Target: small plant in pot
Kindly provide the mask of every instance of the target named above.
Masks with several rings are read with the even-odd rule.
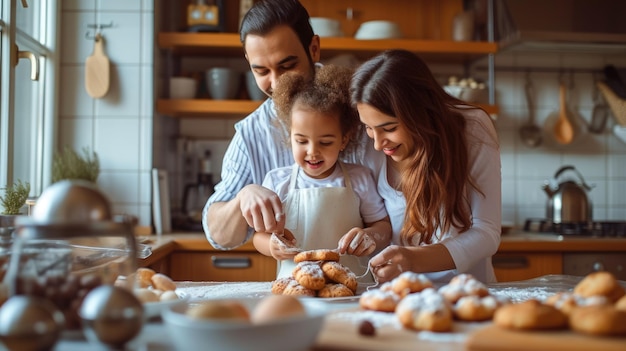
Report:
[[[17,180],[17,182],[0,190],[4,190],[4,195],[0,197],[0,207],[2,210],[0,213],[0,243],[4,243],[6,240],[10,241],[11,236],[15,226],[15,218],[20,215],[20,211],[25,204],[30,192],[30,183]]]
[[[63,151],[54,155],[52,167],[52,177],[51,182],[54,183],[63,180],[81,179],[96,183],[100,170],[99,160],[95,151],[91,151],[86,147],[82,149],[82,154],[80,154],[74,150],[66,146]]]

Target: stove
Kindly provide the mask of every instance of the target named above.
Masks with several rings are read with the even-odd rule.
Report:
[[[587,239],[626,239],[626,221],[598,221],[574,223],[553,223],[550,219],[534,218],[526,219],[523,230],[529,233],[551,235],[557,235],[564,239],[574,238]],[[562,256],[562,273],[567,275],[584,276],[595,271],[608,271],[614,274],[618,280],[626,280],[626,255],[622,252],[564,252]]]
[[[540,218],[531,218],[526,220],[523,229],[526,232],[551,235],[560,235],[570,237],[611,238],[626,238],[626,221],[603,221],[581,222],[555,223],[548,219]]]

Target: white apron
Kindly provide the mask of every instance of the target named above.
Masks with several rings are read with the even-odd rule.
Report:
[[[353,227],[364,227],[360,213],[360,201],[357,195],[353,191],[350,178],[342,163],[338,162],[345,179],[345,187],[327,187],[296,189],[296,181],[300,167],[294,164],[289,186],[289,191],[283,206],[286,217],[285,228],[291,231],[297,241],[297,246],[303,250],[322,249],[336,249],[340,238]],[[369,256],[360,257],[349,255],[341,255],[340,262],[348,267],[358,276],[362,275],[367,271]],[[279,262],[278,277],[291,276],[295,263],[291,260],[283,260]],[[369,273],[366,277],[360,278],[360,282],[373,282],[373,276]]]

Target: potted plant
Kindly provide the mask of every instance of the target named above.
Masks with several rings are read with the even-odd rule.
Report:
[[[20,215],[20,210],[25,204],[30,192],[30,183],[26,182],[22,182],[18,180],[16,183],[3,189],[4,191],[4,195],[0,197],[0,206],[2,210],[0,213],[0,243],[5,243],[9,237],[9,241],[15,226],[15,218]]]
[[[74,150],[66,146],[63,151],[54,155],[52,167],[52,177],[51,182],[55,183],[62,180],[69,179],[81,179],[96,183],[100,170],[99,160],[97,154],[86,147],[82,149],[82,154],[80,154]]]

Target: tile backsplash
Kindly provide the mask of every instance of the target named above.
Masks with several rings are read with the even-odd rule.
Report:
[[[59,145],[69,145],[79,149],[85,146],[93,148],[100,155],[102,168],[99,184],[112,199],[115,211],[138,215],[141,225],[152,225],[150,169],[154,166],[173,168],[175,164],[175,137],[222,139],[230,138],[234,132],[232,119],[217,120],[175,119],[154,114],[154,100],[162,87],[162,81],[153,78],[164,75],[154,63],[154,1],[89,1],[67,0],[62,2],[60,75]],[[558,87],[560,78],[566,80],[571,88],[570,108],[579,113],[588,124],[594,104],[594,81],[602,78],[602,68],[608,64],[626,68],[626,55],[509,52],[496,55],[495,94],[500,111],[495,122],[500,137],[502,166],[503,221],[519,226],[529,217],[544,217],[547,198],[540,186],[563,165],[573,164],[582,174],[587,182],[595,185],[590,195],[594,208],[594,218],[600,220],[626,220],[626,144],[618,140],[610,131],[616,122],[610,117],[604,132],[600,134],[584,133],[574,145],[559,146],[545,132],[543,145],[531,149],[520,141],[519,128],[527,121],[528,115],[524,87],[528,76],[535,87],[534,110],[537,124],[542,127],[550,114],[558,109]],[[88,25],[97,22],[114,24],[113,28],[104,30],[106,52],[111,60],[112,82],[111,90],[104,99],[94,100],[87,95],[84,88],[84,61],[93,51],[93,42],[85,38]],[[208,57],[201,65],[218,64],[247,69],[243,59],[226,61]],[[433,66],[433,70],[442,80],[450,74],[461,74],[463,67]],[[475,76],[485,78],[485,62],[477,62],[471,70]],[[179,201],[175,192],[172,201]]]

